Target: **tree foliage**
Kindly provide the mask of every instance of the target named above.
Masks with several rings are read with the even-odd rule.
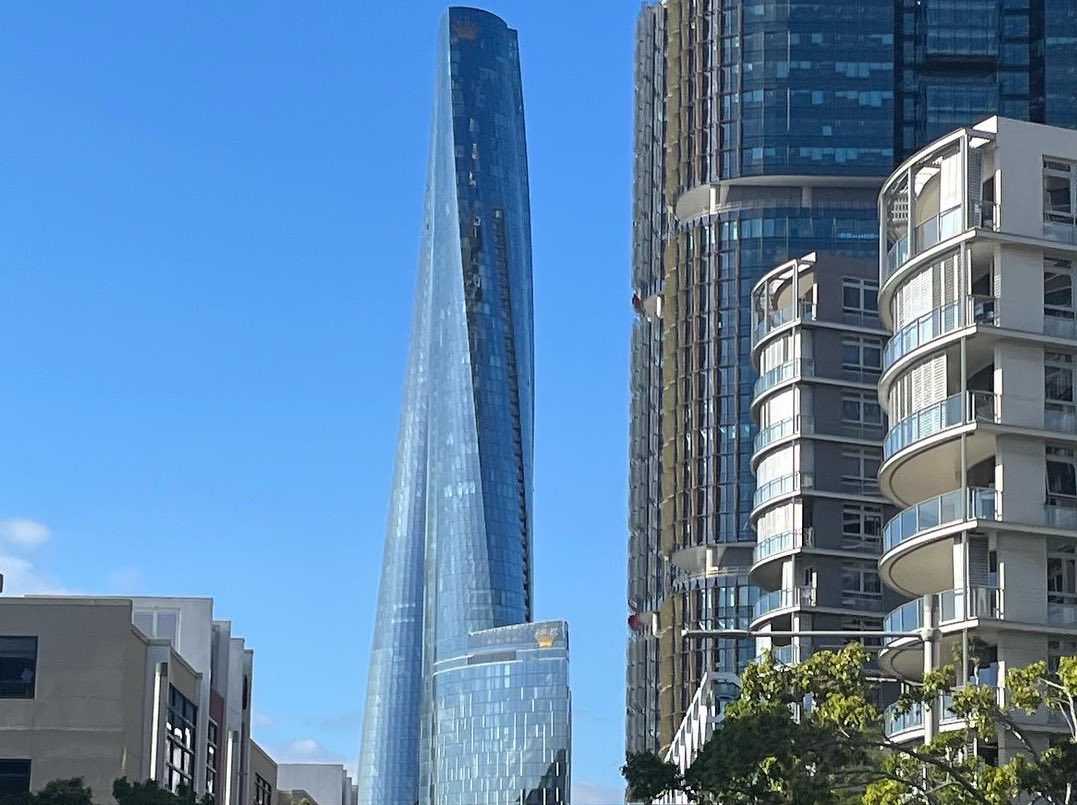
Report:
[[[651,755],[630,755],[622,770],[635,799],[650,802],[668,792],[681,792],[700,805],[763,803],[806,805],[909,805],[1009,805],[1016,800],[1055,805],[1077,805],[1077,657],[1063,658],[1056,674],[1043,662],[1008,672],[1004,693],[991,685],[957,684],[955,666],[949,664],[928,675],[923,684],[902,694],[894,706],[900,716],[926,706],[946,709],[947,727],[927,743],[897,742],[886,736],[878,688],[865,671],[868,655],[860,644],[851,644],[839,651],[821,651],[794,667],[776,664],[770,656],[744,670],[741,697],[726,708],[724,721],[686,772]],[[1018,750],[1003,764],[992,763],[992,752],[976,752],[976,747],[993,747],[999,740]]]

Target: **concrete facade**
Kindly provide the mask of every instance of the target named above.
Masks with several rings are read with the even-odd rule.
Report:
[[[0,655],[24,648],[18,677],[0,680],[0,760],[28,763],[28,790],[36,790],[54,778],[82,776],[101,802],[109,802],[114,779],[155,780],[172,790],[184,783],[198,795],[212,794],[221,805],[242,805],[250,800],[250,697],[254,654],[232,635],[229,622],[212,620],[212,600],[185,598],[30,597],[0,599]]]
[[[1077,259],[1077,132],[992,117],[971,128],[956,131],[911,156],[890,178],[881,194],[880,314],[893,335],[887,345],[878,396],[891,417],[880,474],[881,490],[902,509],[884,528],[880,574],[884,583],[913,599],[885,619],[888,630],[924,629],[928,639],[894,638],[879,657],[883,668],[911,681],[954,656],[963,657],[968,679],[996,686],[1003,701],[1006,670],[1077,652],[1077,418],[1073,365],[1077,357],[1077,315],[1073,289]],[[944,703],[888,721],[887,730],[896,739],[923,740],[954,723]],[[978,749],[1005,757],[1011,750],[1002,738],[999,744]],[[1039,716],[1032,724],[1047,733],[1054,727]]]
[[[803,660],[818,648],[838,648],[846,639],[800,636],[805,630],[878,631],[884,615],[902,600],[882,587],[877,568],[882,542],[882,526],[895,512],[880,494],[877,479],[885,421],[876,397],[885,333],[877,314],[877,267],[871,262],[814,253],[773,268],[753,289],[752,361],[760,376],[755,386],[752,409],[758,428],[750,464],[758,479],[751,518],[758,540],[753,552],[752,579],[765,591],[756,603],[751,624],[760,652],[771,649],[778,660],[791,663]]]
[[[294,802],[298,802],[305,797],[311,800],[313,805],[355,805],[358,797],[354,781],[341,764],[287,763],[278,765],[278,787]]]

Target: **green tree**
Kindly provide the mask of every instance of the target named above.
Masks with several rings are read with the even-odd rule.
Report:
[[[55,779],[48,783],[38,792],[30,796],[29,800],[32,805],[94,805],[91,789],[85,785],[82,778]]]
[[[741,697],[726,709],[725,721],[685,773],[653,756],[630,755],[622,771],[635,797],[647,802],[668,791],[684,792],[695,803],[788,803],[798,805],[839,805],[858,802],[868,805],[1008,805],[1021,796],[1049,805],[1077,805],[1077,658],[1064,658],[1056,674],[1049,674],[1045,662],[1009,672],[1004,700],[993,686],[970,684],[957,687],[954,666],[944,666],[897,700],[896,712],[904,714],[944,699],[950,713],[961,719],[959,728],[944,731],[927,744],[901,744],[886,737],[876,687],[866,673],[867,652],[857,643],[838,651],[820,651],[795,667],[779,665],[769,658],[744,670]],[[1024,750],[1005,764],[994,766],[968,747],[995,742],[1001,734]],[[1050,713],[1067,729],[1051,744],[1027,730],[1029,714]]]

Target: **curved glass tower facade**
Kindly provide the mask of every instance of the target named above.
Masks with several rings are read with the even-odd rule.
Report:
[[[451,7],[443,19],[439,35],[434,116],[415,318],[371,663],[359,771],[359,801],[379,805],[442,804],[511,800],[563,802],[568,792],[569,713],[567,628],[563,622],[532,623],[531,563],[533,418],[532,275],[526,141],[516,32],[488,12]]]

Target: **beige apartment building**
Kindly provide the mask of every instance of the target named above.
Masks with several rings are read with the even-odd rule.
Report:
[[[0,599],[0,794],[34,791],[55,778],[83,777],[99,802],[108,802],[114,779],[153,780],[174,791],[182,784],[198,795],[211,794],[220,805],[271,805],[276,787],[276,765],[250,738],[250,699],[253,680],[253,652],[231,633],[231,622],[213,619],[211,598],[173,598],[26,597]]]

